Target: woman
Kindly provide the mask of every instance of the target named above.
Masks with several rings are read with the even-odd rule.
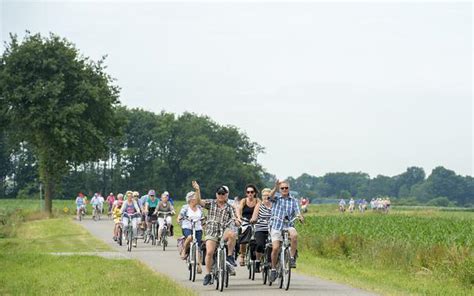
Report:
[[[258,218],[255,227],[256,251],[256,272],[260,272],[260,261],[265,249],[266,240],[268,236],[269,230],[269,221],[271,217],[272,213],[272,204],[269,198],[272,189],[266,188],[262,190],[262,202],[257,206],[255,210],[258,214]]]
[[[150,232],[151,230],[152,220],[156,222],[156,215],[154,215],[154,213],[159,202],[159,201],[155,196],[155,192],[152,188],[148,193],[146,199],[144,208],[144,212],[146,217],[147,231]]]
[[[245,190],[246,197],[241,200],[239,210],[237,214],[239,220],[246,219],[247,223],[244,222],[242,226],[242,234],[241,238],[245,237],[245,233],[251,229],[247,230],[249,223],[253,223],[257,221],[258,213],[255,209],[260,202],[257,197],[258,191],[255,185],[250,184],[246,186],[246,192]],[[240,242],[240,266],[245,266],[245,256],[248,242]]]
[[[192,234],[192,223],[186,219],[189,219],[195,221],[196,238],[198,245],[199,251],[201,247],[202,237],[202,227],[201,220],[203,213],[201,206],[197,204],[197,199],[195,195],[195,192],[191,191],[186,196],[187,204],[182,207],[178,216],[178,223],[180,223],[185,238],[184,247],[181,254],[180,253],[182,260],[186,259],[189,246],[193,239]],[[199,254],[198,262],[197,273],[201,273],[202,272],[200,255]]]
[[[158,230],[158,238],[160,239],[159,244],[161,244],[161,236],[163,228],[165,221],[165,215],[166,211],[171,213],[167,215],[166,220],[166,224],[168,225],[168,229],[170,229],[172,221],[170,216],[175,214],[175,211],[173,205],[168,201],[169,196],[166,194],[162,194],[161,196],[161,200],[158,204],[156,208],[155,212],[158,216],[159,229]]]
[[[127,228],[130,222],[132,223],[132,237],[135,238],[137,234],[137,226],[138,218],[136,214],[141,214],[140,209],[137,202],[133,199],[133,195],[132,191],[127,191],[126,194],[127,199],[126,200],[123,204],[121,209],[121,213],[123,217],[122,221],[124,229],[128,229]],[[134,248],[135,246],[136,248],[137,244],[136,238],[134,241]]]

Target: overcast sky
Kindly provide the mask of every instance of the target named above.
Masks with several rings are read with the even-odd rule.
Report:
[[[259,156],[259,162],[270,172],[281,178],[307,173],[319,176],[328,172],[349,171],[362,171],[374,176],[381,174],[392,176],[404,172],[408,166],[422,166],[428,175],[435,166],[442,165],[463,175],[473,175],[472,24],[472,3],[323,3],[147,3],[73,2],[31,3],[0,0],[2,40],[7,40],[9,31],[22,35],[25,30],[44,33],[51,31],[67,38],[76,44],[83,54],[94,59],[106,54],[110,73],[122,88],[121,100],[124,105],[157,112],[163,110],[180,113],[187,111],[208,115],[218,123],[235,125],[266,149],[266,153]]]

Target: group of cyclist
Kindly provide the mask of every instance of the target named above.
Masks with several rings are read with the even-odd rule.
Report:
[[[283,220],[298,217],[300,221],[304,219],[300,211],[298,200],[290,195],[288,181],[277,181],[273,189],[264,188],[260,199],[259,192],[256,186],[252,184],[247,185],[245,189],[245,198],[236,198],[233,203],[229,199],[229,188],[223,185],[217,188],[214,199],[202,199],[199,184],[194,180],[192,184],[194,190],[186,195],[187,204],[183,206],[178,217],[178,221],[183,221],[185,217],[191,216],[199,220],[204,214],[203,210],[207,209],[207,220],[204,227],[199,223],[196,233],[198,243],[201,245],[203,229],[206,234],[204,238],[205,244],[205,259],[206,273],[202,284],[207,285],[213,280],[211,275],[215,251],[220,239],[219,235],[222,235],[227,244],[228,251],[226,260],[228,264],[231,275],[235,275],[236,264],[235,259],[236,252],[240,251],[239,264],[243,266],[248,243],[241,240],[250,229],[250,225],[254,223],[256,248],[256,272],[260,272],[260,263],[266,243],[267,238],[270,234],[272,247],[270,281],[275,281],[277,277],[276,267],[282,239],[281,232],[283,225]],[[289,229],[291,244],[291,256],[290,263],[292,268],[296,267],[297,232],[292,222]],[[181,225],[186,239],[180,258],[185,259],[188,246],[192,239],[190,225],[183,222]],[[236,249],[235,245],[240,243],[240,247]],[[223,232],[221,227],[225,228]]]
[[[213,256],[221,236],[226,242],[228,251],[226,260],[230,275],[235,275],[236,258],[240,252],[239,261],[240,266],[245,266],[245,256],[248,249],[248,241],[242,239],[252,228],[254,232],[255,242],[256,272],[261,272],[260,264],[268,238],[271,238],[271,258],[269,278],[271,283],[277,279],[277,266],[278,256],[283,239],[281,234],[284,219],[291,220],[296,217],[301,221],[305,220],[300,212],[299,201],[290,194],[289,182],[277,180],[274,188],[264,188],[260,193],[256,186],[252,184],[246,186],[243,199],[237,198],[233,201],[229,199],[229,188],[223,184],[215,190],[215,198],[209,199],[202,199],[200,186],[196,181],[192,182],[193,191],[188,192],[186,196],[186,203],[179,212],[177,219],[181,226],[184,238],[184,243],[180,256],[184,261],[187,257],[190,244],[193,239],[191,221],[197,221],[194,224],[197,243],[200,249],[203,241],[205,269],[203,284],[208,286],[212,281]],[[116,199],[111,192],[106,201],[114,220],[113,240],[118,240],[120,224],[125,230],[131,222],[133,232],[132,237],[136,237],[140,224],[146,224],[146,232],[150,231],[152,222],[157,220],[158,226],[158,238],[160,238],[163,227],[166,222],[168,230],[172,228],[171,216],[162,213],[176,213],[168,192],[161,193],[161,198],[157,198],[154,190],[149,190],[148,194],[139,198],[139,192],[126,191],[125,195],[118,193]],[[290,262],[291,268],[296,268],[297,232],[292,221],[289,225],[288,231],[291,242],[291,255]],[[85,204],[84,195],[80,193],[76,200],[78,217]],[[206,222],[201,224],[204,213],[207,209]],[[200,263],[196,273],[202,273],[202,268]],[[133,244],[136,248],[136,239]]]
[[[370,208],[374,211],[382,211],[386,213],[387,213],[390,208],[391,203],[390,198],[386,197],[388,198],[372,198],[370,202]],[[366,209],[367,210],[368,203],[365,198],[362,198],[357,201],[358,208],[360,212],[364,213]],[[352,198],[351,197],[348,203],[349,205],[348,209],[350,213],[353,213],[355,209],[356,203],[356,201]],[[346,204],[346,201],[342,198],[339,202],[339,211],[343,213],[347,209],[345,208]]]

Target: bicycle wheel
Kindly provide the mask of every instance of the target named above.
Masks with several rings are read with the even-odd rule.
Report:
[[[132,248],[133,241],[132,234],[133,231],[131,227],[129,227],[127,232],[128,238],[128,242],[127,240],[128,246],[128,251],[131,252]]]
[[[122,238],[123,234],[122,227],[119,227],[118,234],[118,240],[117,240],[119,245],[122,246]]]
[[[166,239],[167,236],[166,231],[167,233],[167,229],[165,226],[162,231],[162,236],[161,240],[162,244],[162,250],[165,251],[166,249],[167,243]]]
[[[219,286],[218,290],[222,292],[225,284],[226,263],[225,260],[224,251],[222,251],[219,259],[220,263],[219,264],[220,266],[218,275],[219,279]]]
[[[192,280],[194,283],[197,271],[198,262],[199,258],[199,252],[197,243],[196,243],[192,245],[194,247],[191,254],[193,254],[191,260],[192,258],[192,272],[193,270]]]
[[[225,280],[225,288],[227,288],[229,283],[229,273],[226,269]]]
[[[291,275],[290,256],[290,250],[287,248],[285,251],[285,260],[283,266],[283,285],[286,291],[287,290],[288,290],[290,285]]]
[[[252,275],[252,265],[250,252],[250,248],[248,248],[247,251],[245,259],[245,263],[249,273],[248,279],[251,279]]]

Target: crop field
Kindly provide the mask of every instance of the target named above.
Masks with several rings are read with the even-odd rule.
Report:
[[[413,276],[413,281],[418,281],[418,276],[423,275],[423,279],[428,279],[439,284],[445,282],[447,286],[460,288],[452,294],[461,294],[472,289],[474,282],[474,212],[449,212],[433,209],[411,211],[410,209],[396,210],[388,214],[376,213],[369,211],[365,213],[339,213],[336,206],[321,206],[313,205],[303,225],[298,226],[302,254],[307,258],[322,258],[370,268],[374,271],[384,271],[389,270],[401,272],[408,276]],[[421,293],[445,293],[451,291],[421,291]]]

